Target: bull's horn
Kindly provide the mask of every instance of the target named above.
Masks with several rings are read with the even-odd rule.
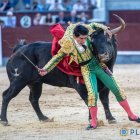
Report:
[[[112,14],[120,21],[121,25],[120,26],[116,28],[111,30],[112,34],[116,34],[120,32],[125,29],[125,22],[122,18],[115,14]]]

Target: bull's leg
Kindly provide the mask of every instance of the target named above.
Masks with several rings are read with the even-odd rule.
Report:
[[[43,115],[42,111],[40,109],[39,103],[39,99],[41,95],[42,91],[42,83],[34,83],[30,85],[29,86],[30,90],[30,94],[29,99],[32,105],[32,106],[34,109],[40,121],[53,121],[53,120],[48,118],[47,116]]]
[[[75,90],[76,90],[87,106],[87,99],[88,95],[87,94],[87,90],[85,84],[77,84],[76,78],[74,76],[70,76],[69,78],[70,82]]]
[[[4,107],[1,107],[0,122],[1,124],[5,125],[8,124],[8,121],[7,121],[7,115],[6,115],[6,112],[7,112],[7,107],[6,107],[6,110],[4,109]],[[9,88],[3,92],[3,93],[4,96],[8,92]],[[3,115],[2,115],[2,112],[3,112]],[[6,116],[5,118],[4,116]],[[2,111],[2,110],[4,110]],[[2,119],[3,118],[3,119]]]
[[[88,106],[88,101],[87,98],[88,100],[88,95],[87,90],[85,84],[78,84],[76,83],[73,85],[75,89],[78,93],[87,106]],[[91,116],[89,111],[89,116],[88,120],[90,121],[91,120]]]
[[[74,77],[71,76],[69,79],[70,79],[70,83],[74,86],[73,87],[78,93],[87,106],[88,106],[88,97],[87,90],[85,84],[77,84],[77,83]],[[91,116],[89,111],[89,119],[88,117],[89,121],[91,120]]]
[[[8,105],[11,99],[18,95],[19,92],[24,88],[26,84],[21,82],[13,82],[11,83],[9,88],[3,92],[3,97],[2,101],[1,114],[0,122],[1,124],[6,125],[8,124],[7,115],[7,111]]]
[[[76,86],[78,87],[76,89],[78,93],[87,106],[88,106],[88,99],[87,101],[88,96],[86,88],[84,84],[80,84]]]
[[[109,106],[109,89],[105,87],[103,88],[102,89],[99,93],[99,97],[103,105],[105,112],[106,118],[108,121],[108,123],[116,123],[116,119],[112,116]]]

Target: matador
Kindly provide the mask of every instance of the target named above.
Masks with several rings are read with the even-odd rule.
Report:
[[[104,85],[112,91],[116,98],[119,103],[127,113],[130,121],[135,121],[139,123],[140,123],[140,118],[132,112],[129,105],[125,95],[123,91],[118,84],[112,73],[111,75],[106,73],[100,64],[99,60],[97,60],[93,53],[93,49],[91,45],[91,40],[90,35],[95,31],[100,28],[104,30],[104,32],[108,34],[111,39],[112,35],[111,32],[108,27],[102,24],[97,23],[83,24],[77,23],[75,24],[70,24],[67,28],[64,35],[59,41],[58,43],[59,43],[61,47],[57,54],[53,56],[51,60],[42,68],[39,68],[39,73],[42,77],[43,76],[50,72],[66,55],[70,56],[70,58],[69,65],[73,61],[80,65],[80,69],[88,92],[88,105],[91,117],[92,118],[90,123],[87,127],[86,130],[95,129],[97,126],[97,109],[98,111],[97,102],[98,97],[97,84],[97,78],[101,80]]]

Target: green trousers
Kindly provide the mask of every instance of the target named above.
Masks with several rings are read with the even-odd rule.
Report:
[[[89,107],[94,106],[98,105],[97,104],[98,95],[97,86],[97,78],[100,79],[105,86],[110,89],[115,96],[118,102],[122,101],[122,100],[126,99],[126,96],[125,96],[123,91],[121,90],[119,86],[116,82],[116,80],[115,80],[113,75],[110,75],[104,71],[104,70],[100,65],[98,61],[98,60],[95,59],[97,58],[93,58],[87,65],[81,66],[81,71],[85,82],[86,88],[87,86],[88,96],[88,105]]]

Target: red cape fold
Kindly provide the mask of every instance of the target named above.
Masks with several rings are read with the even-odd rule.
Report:
[[[75,62],[74,61],[70,64],[69,65],[70,57],[71,56],[65,56],[60,62],[57,66],[61,71],[69,75],[71,75],[79,77],[79,81],[80,83],[84,83],[84,81],[80,70],[80,66]],[[54,38],[53,37],[52,48],[52,55],[53,57],[56,53],[57,55],[57,53],[61,47],[58,43],[58,42],[63,36],[65,32],[64,28],[59,24],[56,24],[52,26],[51,25],[50,29],[49,29]]]

